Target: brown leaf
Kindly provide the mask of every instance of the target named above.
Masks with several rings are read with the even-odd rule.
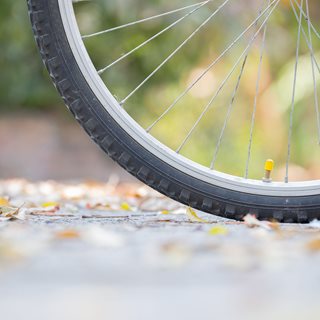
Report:
[[[35,216],[56,216],[57,211],[59,211],[59,208],[57,207],[49,207],[45,208],[29,208],[27,211],[27,213]]]
[[[80,235],[78,231],[71,229],[67,229],[60,231],[56,233],[56,237],[59,239],[75,239],[80,238]]]
[[[311,251],[320,251],[320,238],[317,238],[312,240],[307,243],[307,249]]]
[[[20,220],[24,220],[25,217],[24,214],[19,214],[21,208],[7,206],[3,206],[1,207],[0,208],[0,216],[6,220],[14,220],[16,219]]]

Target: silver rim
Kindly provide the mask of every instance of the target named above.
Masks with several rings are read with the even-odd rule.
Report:
[[[88,54],[79,31],[73,7],[73,1],[58,0],[62,19],[67,38],[74,56],[82,73],[93,92],[108,112],[123,129],[137,142],[150,152],[171,166],[195,178],[217,186],[236,191],[252,194],[272,196],[296,196],[315,195],[320,193],[320,180],[307,181],[303,182],[276,182],[266,183],[258,180],[254,180],[237,177],[216,171],[198,164],[184,157],[165,146],[149,134],[131,118],[109,91],[99,75]]]

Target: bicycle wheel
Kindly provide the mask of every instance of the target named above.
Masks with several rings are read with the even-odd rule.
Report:
[[[170,1],[115,1],[28,0],[29,12],[35,37],[43,60],[55,85],[71,112],[90,136],[108,155],[141,181],[175,200],[200,210],[232,219],[241,219],[248,213],[254,214],[260,219],[273,219],[283,222],[306,222],[320,217],[320,182],[316,168],[319,145],[319,123],[318,96],[320,68],[318,63],[319,37],[316,11],[319,6],[316,1],[301,0],[219,1],[188,2],[180,0]],[[278,170],[274,171],[273,182],[269,177],[273,164],[267,161],[266,176],[262,180],[264,158],[275,158]]]

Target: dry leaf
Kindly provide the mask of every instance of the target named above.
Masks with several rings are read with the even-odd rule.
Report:
[[[0,207],[3,206],[10,206],[8,199],[3,197],[0,197]]]
[[[280,231],[281,227],[280,229],[280,223],[275,221],[270,221],[272,222],[267,222],[272,230],[279,231]]]
[[[78,231],[71,229],[65,229],[67,230],[63,230],[56,233],[56,237],[60,239],[75,239],[80,238],[80,235]]]
[[[198,216],[194,210],[192,208],[188,207],[187,206],[186,213],[190,221],[193,222],[207,223],[209,221],[206,221],[203,219],[199,217]]]
[[[249,227],[251,228],[258,227],[265,228],[263,229],[270,230],[275,229],[274,224],[267,221],[261,221],[257,219],[254,215],[248,214],[243,218],[245,224]]]
[[[228,234],[228,229],[226,227],[222,226],[215,226],[210,229],[209,228],[208,234],[211,235],[215,236],[216,235],[224,235]]]
[[[318,239],[314,239],[307,243],[307,249],[311,251],[320,251],[320,238],[316,238]]]
[[[57,207],[48,207],[46,208],[31,208],[25,209],[26,214],[28,214],[36,216],[43,216],[41,215],[48,216],[56,216],[56,212],[60,209]],[[63,216],[65,216],[64,213]]]
[[[23,220],[25,219],[25,215],[24,212],[20,212],[20,210],[21,208],[7,206],[3,206],[1,207],[0,208],[0,214],[1,218],[4,218],[4,220],[15,220],[15,219],[19,220]]]
[[[86,206],[87,209],[102,210],[102,211],[106,210],[110,210],[112,209],[110,204],[108,203],[103,204],[101,203],[97,203],[93,204],[87,203]]]

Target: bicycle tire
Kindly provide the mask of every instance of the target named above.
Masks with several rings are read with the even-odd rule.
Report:
[[[30,18],[34,35],[43,61],[57,89],[65,103],[76,119],[93,140],[114,160],[127,171],[144,183],[165,195],[184,204],[208,213],[231,219],[241,220],[247,213],[254,214],[258,219],[276,220],[280,222],[297,223],[306,223],[314,219],[320,218],[320,195],[292,196],[276,196],[251,194],[217,186],[195,178],[163,161],[141,145],[123,130],[107,111],[92,91],[80,69],[68,42],[60,14],[58,0],[27,0]]]

